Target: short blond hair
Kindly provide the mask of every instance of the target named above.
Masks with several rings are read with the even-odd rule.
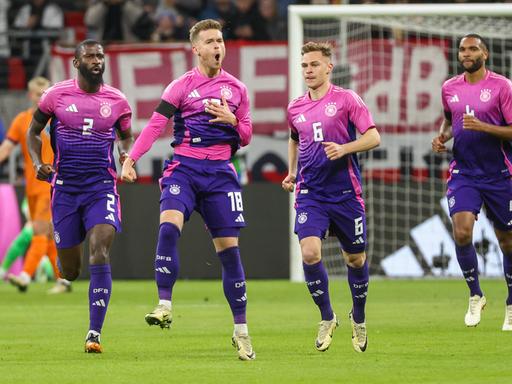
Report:
[[[211,19],[206,19],[201,21],[200,21],[193,25],[189,32],[189,36],[191,43],[194,43],[198,36],[201,31],[209,30],[213,29],[218,30],[222,32],[222,27],[220,23],[215,20]]]
[[[313,42],[310,41],[303,45],[301,51],[301,55],[303,55],[310,52],[314,52],[318,51],[322,53],[322,55],[329,58],[330,59],[332,55],[332,47],[329,43]]]
[[[33,78],[28,82],[27,87],[29,91],[34,89],[34,88],[38,89],[45,88],[45,89],[49,87],[51,83],[50,82],[47,78],[40,76],[38,76]]]

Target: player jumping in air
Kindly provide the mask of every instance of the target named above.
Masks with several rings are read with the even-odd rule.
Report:
[[[353,306],[349,316],[352,327],[352,344],[356,352],[364,352],[367,347],[367,330],[365,320],[365,308],[369,279],[368,264],[366,260],[366,232],[365,209],[362,197],[361,177],[356,153],[376,148],[380,143],[380,137],[369,111],[363,101],[355,92],[338,87],[330,83],[329,76],[333,68],[331,61],[331,47],[327,44],[309,42],[302,47],[302,73],[308,90],[306,94],[291,101],[288,107],[288,122],[291,130],[288,148],[289,160],[289,173],[282,183],[283,189],[292,193],[295,185],[296,204],[295,232],[299,238],[303,261],[303,267],[307,286],[315,303],[319,307],[321,318],[316,343],[317,350],[326,351],[331,344],[333,333],[339,323],[338,319],[331,306],[328,287],[328,275],[321,259],[321,242],[330,228],[340,241],[343,256],[347,264],[349,285],[352,294]],[[357,131],[362,135],[356,138]]]
[[[120,206],[116,186],[116,175],[113,149],[117,131],[121,140],[119,148],[121,162],[125,157],[133,141],[131,133],[131,111],[125,96],[117,89],[103,83],[103,74],[105,67],[105,58],[103,46],[94,40],[85,40],[76,47],[73,65],[77,70],[77,78],[64,81],[56,84],[45,92],[34,115],[28,134],[30,152],[39,179],[51,181],[52,187],[52,209],[55,240],[57,244],[61,272],[66,279],[74,280],[80,275],[83,241],[89,236],[89,252],[90,276],[89,299],[90,324],[85,345],[85,352],[101,353],[100,335],[111,293],[112,283],[109,253],[116,231],[120,231]],[[50,133],[55,156],[53,165],[44,162],[41,156],[41,132],[51,118]]]

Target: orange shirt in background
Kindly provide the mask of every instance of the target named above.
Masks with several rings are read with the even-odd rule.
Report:
[[[31,196],[39,194],[46,194],[49,196],[51,187],[49,182],[42,181],[37,179],[32,160],[28,151],[27,138],[27,133],[33,114],[31,108],[18,114],[13,121],[7,133],[6,137],[13,142],[21,145],[25,166],[24,172],[26,183],[26,195]],[[42,145],[41,155],[43,163],[53,164],[53,152],[51,146],[49,134],[45,130],[41,133]]]

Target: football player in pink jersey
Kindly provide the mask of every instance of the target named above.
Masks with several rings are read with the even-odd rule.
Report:
[[[295,232],[299,238],[307,287],[320,311],[321,319],[315,345],[318,351],[326,351],[331,344],[333,333],[340,322],[331,306],[328,287],[328,275],[321,259],[321,242],[330,228],[340,241],[341,251],[347,265],[349,286],[351,291],[353,306],[349,316],[352,328],[352,343],[355,351],[364,352],[367,347],[367,331],[365,319],[365,308],[369,279],[368,264],[366,260],[366,224],[360,172],[356,153],[376,148],[380,143],[380,137],[370,113],[361,98],[354,92],[331,84],[329,76],[333,68],[331,60],[331,47],[327,44],[309,42],[302,47],[302,73],[308,89],[307,93],[291,101],[288,107],[288,121],[291,131],[288,148],[289,160],[289,173],[282,183],[283,190],[296,193],[295,207],[296,211]]]
[[[105,67],[105,58],[103,46],[94,40],[85,40],[76,47],[73,65],[77,71],[77,78],[59,82],[44,93],[34,114],[28,133],[29,150],[39,179],[52,182],[52,216],[54,227],[54,235],[58,250],[59,266],[64,278],[73,281],[80,275],[83,242],[88,235],[90,274],[89,301],[90,323],[84,350],[89,353],[101,353],[100,335],[111,294],[112,281],[109,254],[115,233],[121,229],[119,196],[116,187],[116,172],[113,150],[116,132],[120,139],[119,148],[121,163],[133,143],[131,132],[131,111],[125,96],[117,89],[103,83],[103,74]],[[51,141],[55,156],[53,164],[43,163],[41,155],[41,133],[50,119]]]
[[[453,137],[453,158],[450,163],[447,185],[447,199],[453,227],[457,258],[470,292],[469,304],[465,317],[465,324],[469,327],[477,326],[481,319],[481,312],[486,304],[486,299],[480,287],[478,273],[478,261],[472,238],[474,223],[483,204],[492,223],[503,254],[504,274],[508,289],[508,296],[506,300],[505,319],[502,327],[503,331],[512,331],[512,185],[511,180],[512,162],[512,84],[510,80],[487,69],[485,63],[489,56],[488,48],[483,38],[476,34],[467,34],[459,42],[458,58],[464,72],[447,80],[442,86],[442,100],[445,117],[438,136],[432,140],[432,147],[435,152],[446,152],[445,143]]]
[[[137,178],[133,165],[148,150],[164,129],[169,118],[174,117],[174,158],[166,163],[161,181],[160,224],[155,263],[155,279],[158,290],[159,302],[155,309],[145,317],[147,324],[168,328],[172,320],[172,290],[179,273],[179,258],[177,244],[184,224],[195,210],[201,214],[211,235],[216,252],[222,265],[222,276],[224,292],[233,314],[234,328],[232,342],[241,360],[253,360],[255,356],[248,330],[246,316],[247,297],[245,275],[240,256],[238,241],[240,228],[245,226],[241,188],[230,158],[240,147],[248,144],[252,135],[252,125],[249,110],[249,102],[245,85],[221,68],[225,54],[225,48],[220,24],[213,20],[203,20],[194,25],[189,32],[194,54],[198,57],[198,66],[170,83],[164,92],[159,103],[148,124],[141,133],[123,166],[122,179],[133,182]]]

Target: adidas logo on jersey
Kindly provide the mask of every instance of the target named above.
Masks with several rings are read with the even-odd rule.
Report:
[[[235,222],[241,223],[245,222],[243,215],[240,213],[238,217],[235,220]]]
[[[314,292],[310,294],[314,297],[316,297],[321,296],[324,292],[321,290],[317,290]]]
[[[95,306],[106,307],[105,301],[102,299],[96,301],[91,305]]]
[[[304,115],[302,114],[301,114],[295,119],[295,123],[301,123],[306,122],[306,119]]]
[[[452,96],[449,100],[450,103],[460,102],[459,101],[458,95],[453,95],[455,96]]]
[[[360,236],[359,238],[355,240],[352,244],[364,244],[364,239]]]
[[[200,95],[196,89],[193,90],[193,91],[189,93],[188,98],[196,98],[200,97]]]
[[[65,111],[72,112],[76,112],[74,113],[78,112],[78,110],[75,104],[72,104],[68,106],[65,110]]]
[[[166,267],[158,267],[160,268],[155,268],[155,271],[165,274],[171,274],[171,271]]]
[[[106,220],[110,220],[114,222],[115,222],[115,218],[113,213],[111,213],[106,216],[105,217]]]

